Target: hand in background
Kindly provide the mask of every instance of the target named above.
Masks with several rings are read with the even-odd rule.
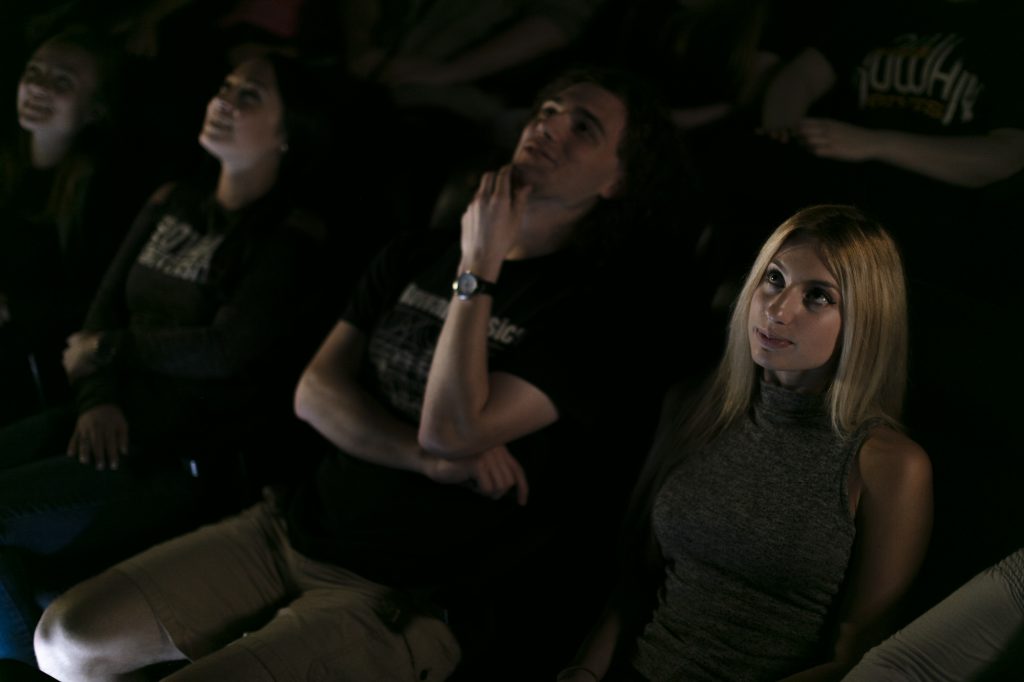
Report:
[[[855,162],[866,161],[874,158],[875,131],[833,119],[819,118],[805,118],[797,124],[794,135],[797,141],[817,156],[842,161]]]
[[[68,456],[76,458],[81,464],[93,464],[98,471],[108,468],[114,470],[119,469],[121,457],[128,454],[128,424],[123,412],[117,405],[108,403],[95,406],[80,414],[67,449]]]
[[[70,381],[74,383],[94,373],[97,369],[96,354],[101,336],[100,332],[77,331],[67,338],[67,346],[63,354],[63,365]]]

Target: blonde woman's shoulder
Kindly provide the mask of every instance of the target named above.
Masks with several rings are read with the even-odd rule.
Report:
[[[932,469],[930,460],[924,449],[907,435],[887,426],[879,426],[872,430],[862,446],[858,458],[858,472],[861,486],[860,495],[862,501],[870,501],[875,504],[901,506],[905,504],[931,506],[932,482]]]
[[[869,477],[873,474],[884,478],[891,477],[920,477],[926,475],[930,478],[931,470],[930,460],[924,449],[907,435],[889,426],[879,426],[871,430],[862,446],[859,457],[862,476]]]

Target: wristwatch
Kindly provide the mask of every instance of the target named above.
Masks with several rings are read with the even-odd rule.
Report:
[[[467,300],[479,294],[492,294],[497,284],[485,280],[479,277],[470,271],[463,271],[452,283],[452,289],[460,300]]]

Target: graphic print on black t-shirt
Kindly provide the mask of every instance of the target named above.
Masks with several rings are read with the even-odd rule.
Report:
[[[428,373],[438,338],[450,304],[448,299],[410,283],[403,290],[395,306],[384,316],[371,338],[368,350],[368,356],[381,395],[391,407],[413,421],[419,421]],[[491,350],[506,350],[513,347],[524,337],[527,330],[506,318],[494,316],[489,321],[488,333]]]
[[[961,48],[965,38],[953,33],[933,33],[924,35],[906,34],[899,37],[891,45],[871,50],[865,57],[858,71],[858,102],[861,109],[897,109],[917,112],[946,126],[952,123],[970,123],[974,117],[974,106],[983,88],[980,77],[965,67]]]
[[[201,283],[207,282],[213,257],[224,238],[225,234],[201,234],[190,224],[168,213],[162,218],[138,257],[137,262],[169,276],[192,282]]]

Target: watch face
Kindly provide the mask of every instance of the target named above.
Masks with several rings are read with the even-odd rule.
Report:
[[[458,276],[456,291],[459,297],[465,299],[471,297],[476,291],[478,287],[478,281],[475,275],[469,272],[464,272]]]

